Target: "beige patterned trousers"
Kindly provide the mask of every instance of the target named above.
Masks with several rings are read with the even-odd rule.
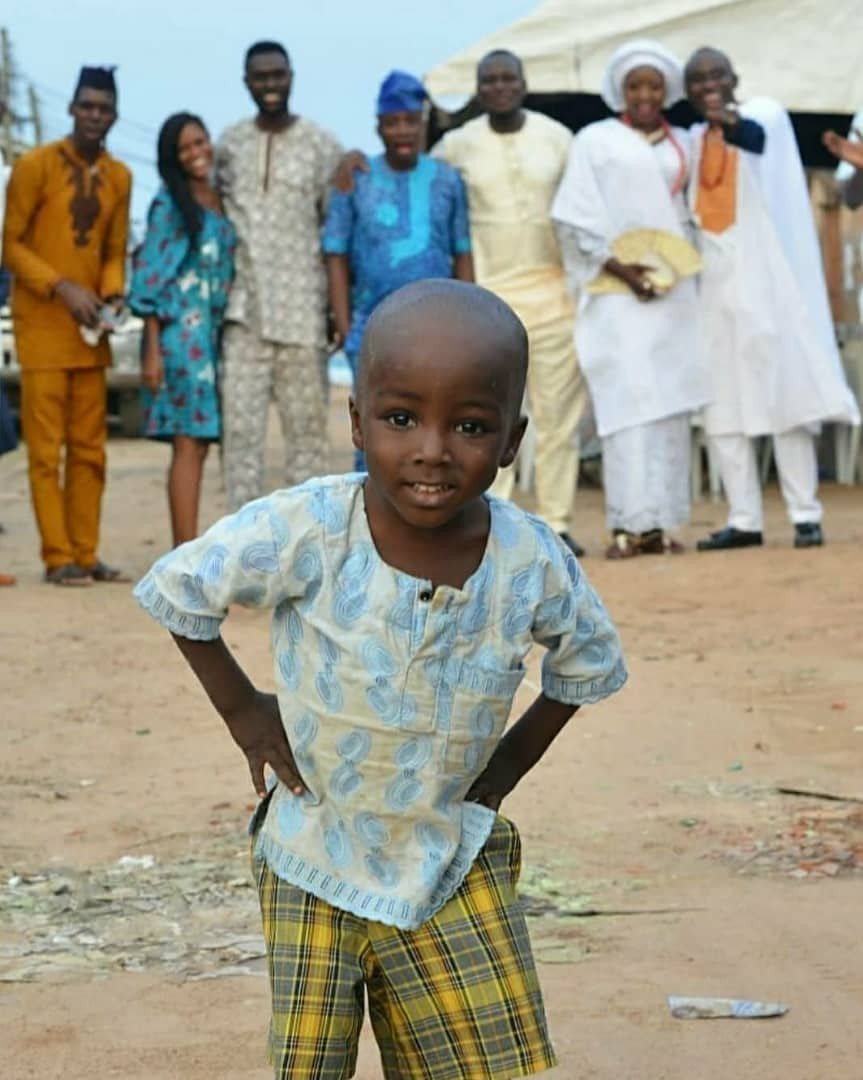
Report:
[[[222,422],[222,457],[228,510],[234,512],[247,502],[264,494],[264,478],[267,420],[271,400],[277,405],[285,444],[284,485],[295,486],[314,476],[327,474],[329,463],[327,428],[327,389],[324,351],[314,347],[281,345],[261,339],[253,329],[238,323],[228,323],[224,331],[221,374]]]
[[[587,386],[578,364],[573,342],[573,324],[571,318],[555,320],[536,327],[527,322],[530,352],[527,380],[527,394],[532,422],[536,430],[535,481],[537,512],[555,531],[563,532],[571,529],[579,466],[578,425],[588,400]],[[499,471],[491,490],[492,494],[509,500],[512,496],[515,470],[511,467]]]

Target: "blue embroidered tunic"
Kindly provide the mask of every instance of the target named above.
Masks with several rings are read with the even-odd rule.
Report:
[[[277,783],[255,849],[278,876],[346,911],[401,928],[415,928],[441,908],[459,886],[489,835],[496,814],[463,798],[499,743],[533,643],[547,648],[542,667],[542,688],[550,698],[575,705],[597,701],[622,687],[627,674],[616,629],[572,554],[548,525],[508,503],[489,497],[492,524],[482,563],[461,589],[417,579],[388,565],[378,555],[368,527],[361,474],[315,480],[254,502],[159,560],[134,590],[138,600],[160,623],[178,635],[197,640],[216,639],[230,603],[273,609],[271,630],[278,701],[286,733],[308,792],[298,797]]]
[[[344,349],[353,362],[359,352],[365,327],[374,308],[391,293],[406,284],[427,278],[452,277],[454,256],[471,251],[466,192],[460,176],[448,165],[421,154],[414,169],[401,171],[392,169],[382,154],[370,160],[368,173],[356,173],[352,193],[334,192],[331,196],[321,245],[326,254],[348,254],[353,278],[351,328]]]
[[[217,381],[220,331],[233,274],[234,229],[228,219],[208,209],[202,209],[202,229],[192,243],[178,209],[167,190],[161,189],[151,204],[145,241],[135,254],[129,304],[136,315],[157,317],[160,322],[160,340],[165,376],[163,388],[155,394],[143,387],[141,392],[144,415],[144,434],[149,438],[169,440],[178,434],[212,441],[220,437],[220,418]]]

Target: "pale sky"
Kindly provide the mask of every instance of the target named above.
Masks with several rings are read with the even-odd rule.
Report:
[[[281,40],[290,51],[295,72],[293,109],[331,130],[348,147],[375,150],[374,101],[379,81],[394,67],[420,74],[476,40],[536,8],[539,0],[366,0],[365,4],[350,0],[211,0],[207,4],[190,0],[46,0],[26,5],[22,0],[9,5],[0,20],[8,28],[22,81],[32,81],[40,94],[46,138],[58,138],[69,130],[66,108],[80,64],[117,64],[120,119],[109,137],[109,148],[135,170],[134,218],[141,219],[159,181],[153,165],[157,130],[171,112],[186,110],[202,115],[215,137],[225,125],[254,111],[242,82],[242,59],[246,46],[261,38]]]

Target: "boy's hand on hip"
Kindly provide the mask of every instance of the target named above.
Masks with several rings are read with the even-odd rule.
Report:
[[[499,745],[484,770],[474,782],[465,797],[466,801],[479,803],[497,811],[503,799],[511,792],[523,775],[521,765],[510,757],[503,745]]]
[[[302,795],[307,789],[300,775],[284,730],[276,696],[256,691],[250,701],[225,718],[232,736],[247,758],[253,784],[259,797],[264,797],[267,792],[263,767],[268,763],[280,781],[295,795]]]

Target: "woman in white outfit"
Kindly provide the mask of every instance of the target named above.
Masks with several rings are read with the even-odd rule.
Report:
[[[681,551],[683,547],[667,533],[689,520],[690,415],[708,401],[709,385],[698,347],[696,285],[693,277],[681,277],[667,293],[656,289],[645,265],[617,260],[612,253],[613,241],[633,229],[655,229],[689,239],[690,229],[685,190],[688,179],[688,133],[669,125],[661,111],[683,97],[683,73],[679,61],[658,43],[642,40],[623,46],[612,56],[602,83],[602,97],[618,116],[586,126],[574,139],[565,173],[552,208],[572,286],[581,294],[575,344],[591,391],[602,448],[607,517],[613,538],[608,558]],[[622,281],[627,289],[612,293],[591,293],[585,288],[604,271]]]

